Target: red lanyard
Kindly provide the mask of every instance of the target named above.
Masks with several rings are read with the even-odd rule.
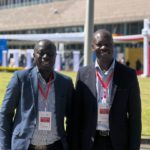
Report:
[[[38,83],[38,88],[41,94],[44,98],[46,100],[47,100],[49,91],[50,91],[51,83],[51,81],[50,83],[51,78],[50,76],[50,81],[49,79],[47,90],[46,88],[46,92],[45,93],[41,86],[39,82]]]
[[[106,83],[103,81],[99,73],[98,72],[97,70],[96,72],[96,76],[97,74],[98,79],[102,86],[105,90],[107,89],[109,85],[113,75],[113,71],[108,78],[108,81],[107,79]]]
[[[107,93],[108,87],[112,78],[113,74],[113,71],[108,78],[109,79],[105,82],[103,81],[98,71],[96,71],[96,75],[98,78],[98,79],[102,86],[104,90],[103,93],[103,97],[106,101],[107,95]]]

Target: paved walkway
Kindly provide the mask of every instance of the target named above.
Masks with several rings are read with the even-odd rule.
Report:
[[[150,150],[150,145],[148,144],[141,144],[141,149],[139,150]]]
[[[150,136],[142,136],[141,141],[141,149],[139,150],[150,150]]]

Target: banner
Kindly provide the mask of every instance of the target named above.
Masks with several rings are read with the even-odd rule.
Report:
[[[7,44],[7,40],[3,39],[0,39],[0,67],[2,64],[2,52],[3,50],[7,51],[8,49]]]

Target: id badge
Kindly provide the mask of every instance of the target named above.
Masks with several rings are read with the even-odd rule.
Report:
[[[109,122],[109,111],[110,109],[108,104],[104,103],[100,103],[98,106],[98,124],[102,126],[108,126]]]
[[[51,112],[49,112],[39,111],[39,130],[45,130],[50,131],[51,129],[51,120],[52,116]]]

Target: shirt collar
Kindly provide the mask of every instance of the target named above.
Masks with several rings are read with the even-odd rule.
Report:
[[[97,61],[97,60],[96,58],[95,64],[95,68],[99,70],[100,72],[101,73],[105,75],[107,75],[112,71],[114,70],[115,64],[115,58],[113,61],[111,65],[108,70],[104,72],[104,70],[103,72]]]
[[[38,74],[38,78],[42,83],[47,84],[45,80],[43,78],[40,72],[39,71],[38,67],[36,65],[36,69]],[[53,77],[51,81],[49,82],[53,83],[54,82],[56,78],[56,74],[54,70],[53,73]]]

